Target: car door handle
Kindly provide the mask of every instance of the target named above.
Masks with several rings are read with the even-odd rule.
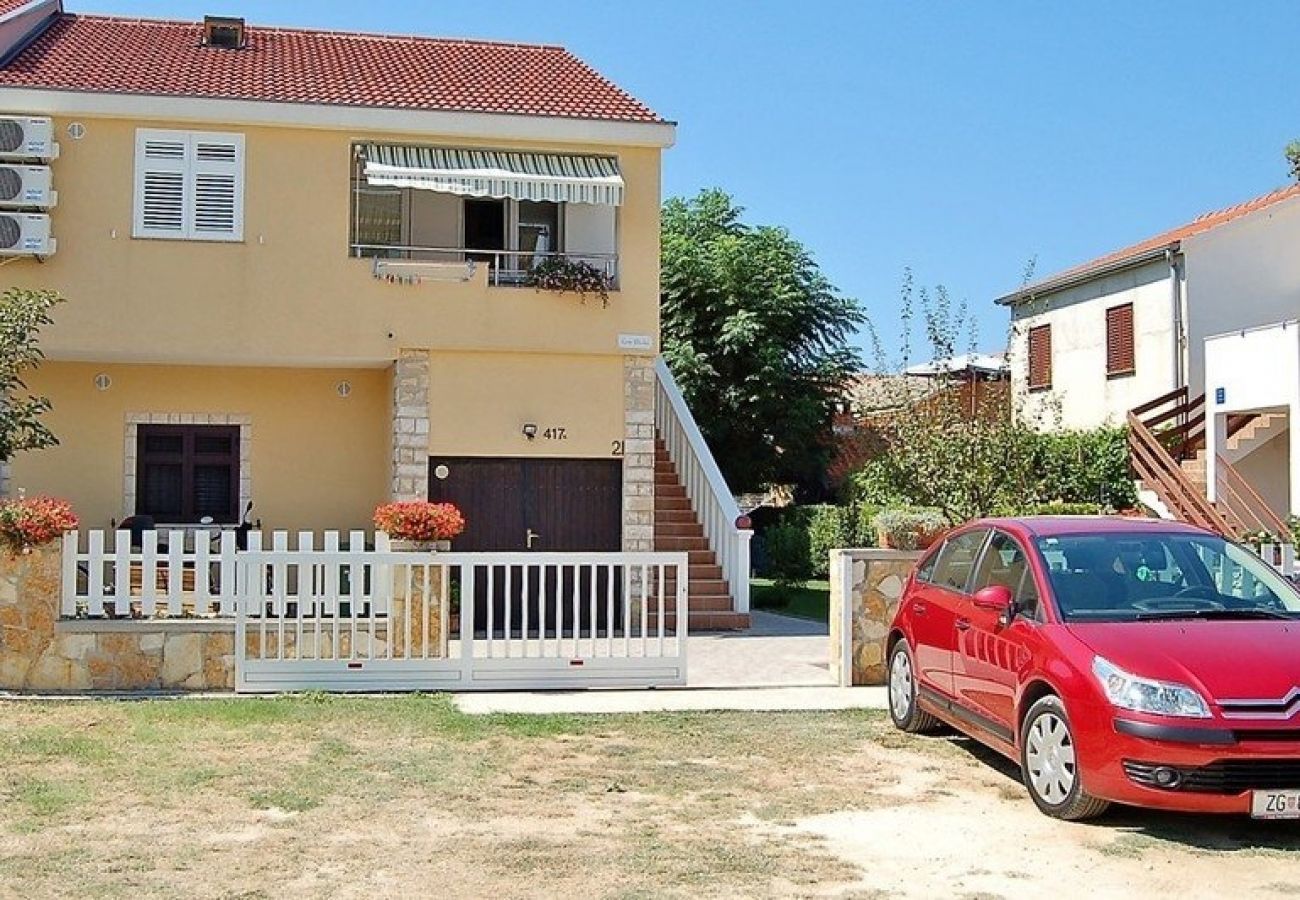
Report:
[[[919,615],[925,614],[927,607],[925,603],[916,600],[912,605],[912,610],[914,614]]]
[[[971,620],[964,618],[959,618],[956,620],[955,627],[960,631],[966,631],[970,629],[972,625]]]

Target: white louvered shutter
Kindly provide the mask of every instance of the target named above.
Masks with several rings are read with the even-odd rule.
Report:
[[[139,129],[137,133],[134,224],[133,233],[135,237],[228,241],[241,241],[243,234],[243,198],[244,136],[236,134]]]
[[[192,168],[191,177],[193,204],[191,234],[195,239],[241,241],[243,236],[243,170],[244,140],[242,135],[193,133],[191,137]]]
[[[141,237],[181,238],[186,237],[186,184],[189,166],[188,136],[183,132],[138,130],[136,150],[134,236]]]

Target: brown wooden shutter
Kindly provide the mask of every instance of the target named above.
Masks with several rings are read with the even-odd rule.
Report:
[[[1135,355],[1133,305],[1130,303],[1106,309],[1106,363],[1108,376],[1132,375],[1135,371]]]
[[[1029,386],[1030,390],[1049,389],[1052,383],[1052,346],[1050,325],[1041,325],[1029,329],[1028,338],[1029,373]]]

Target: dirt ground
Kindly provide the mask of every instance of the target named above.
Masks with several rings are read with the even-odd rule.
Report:
[[[441,698],[344,699],[310,696],[291,699],[0,704],[0,896],[374,897],[723,896],[963,897],[1136,896],[1175,892],[1182,897],[1300,895],[1300,826],[1126,811],[1087,825],[1057,823],[1036,813],[1009,765],[954,736],[917,739],[897,734],[881,713],[731,713],[588,717],[468,717]]]

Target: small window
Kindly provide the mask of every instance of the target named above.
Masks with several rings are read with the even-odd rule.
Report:
[[[1112,307],[1106,310],[1106,361],[1108,377],[1123,377],[1135,374],[1134,311],[1132,303]]]
[[[217,523],[234,523],[237,518],[239,474],[239,430],[237,426],[196,426],[140,425],[137,434],[137,496],[136,513],[150,516],[162,523],[195,523],[208,516]]]
[[[958,592],[966,592],[976,561],[989,533],[988,529],[981,528],[959,534],[947,540],[939,554],[931,583]]]
[[[984,554],[972,585],[972,592],[993,585],[1005,586],[1010,590],[1020,612],[1028,618],[1034,619],[1038,617],[1039,598],[1036,584],[1024,550],[1011,536],[999,531],[995,531]]]
[[[369,186],[360,180],[354,187],[354,212],[352,224],[352,243],[361,256],[394,256],[406,243],[404,197],[404,189],[384,186]]]
[[[1050,325],[1041,325],[1030,328],[1028,334],[1028,386],[1030,390],[1046,390],[1052,387],[1052,338]]]
[[[244,203],[244,138],[242,134],[137,129],[136,140],[133,236],[137,238],[242,242]]]

